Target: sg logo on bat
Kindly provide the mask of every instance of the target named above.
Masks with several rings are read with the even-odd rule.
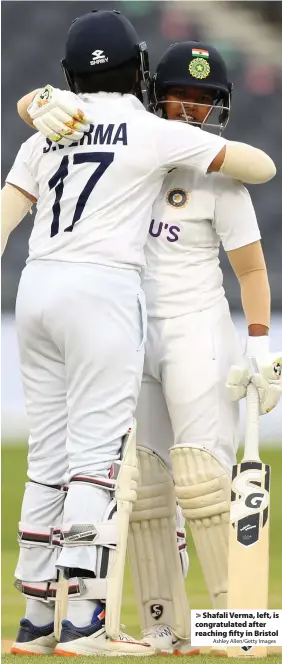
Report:
[[[249,495],[248,495],[245,500],[245,505],[248,507],[253,509],[260,508],[265,497],[265,493],[254,493]]]
[[[230,519],[233,526],[236,529],[237,541],[244,546],[248,547],[256,543],[259,539],[260,529],[264,527],[267,522],[269,513],[269,497],[270,475],[270,467],[266,465],[254,462],[243,462],[240,466],[234,467],[234,473],[236,468],[237,474],[232,479],[232,491],[231,496]]]

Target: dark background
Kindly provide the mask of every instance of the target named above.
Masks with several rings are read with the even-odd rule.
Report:
[[[64,44],[69,25],[74,18],[96,8],[120,9],[134,24],[141,40],[146,39],[150,54],[151,72],[165,48],[175,41],[189,39],[208,39],[208,21],[203,33],[203,25],[197,24],[189,16],[189,2],[157,2],[144,0],[140,2],[76,2],[46,1],[26,2],[2,2],[2,185],[22,143],[31,135],[32,130],[19,119],[16,108],[17,100],[30,90],[50,83],[56,87],[67,88],[59,62],[64,54]],[[282,180],[282,74],[281,63],[273,57],[273,64],[264,62],[263,58],[249,56],[221,38],[211,40],[225,58],[229,69],[229,77],[234,83],[231,119],[225,134],[228,139],[247,142],[267,151],[276,163],[278,173],[275,179],[264,185],[249,188],[257,214],[269,273],[272,295],[272,308],[282,311]],[[11,236],[2,263],[2,310],[13,310],[19,279],[28,251],[28,240],[32,226],[33,218],[29,214]],[[282,36],[282,2],[231,2],[232,6],[256,6],[256,12],[271,29]],[[222,256],[225,287],[232,309],[240,308],[240,297],[238,285],[224,256]]]

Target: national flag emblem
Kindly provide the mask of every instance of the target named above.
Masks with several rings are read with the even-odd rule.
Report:
[[[196,48],[192,49],[192,56],[195,57],[201,57],[208,58],[209,56],[209,51],[204,49],[199,49]]]

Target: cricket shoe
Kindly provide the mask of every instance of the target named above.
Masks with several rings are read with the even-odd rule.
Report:
[[[32,624],[27,618],[23,618],[20,622],[20,628],[17,637],[10,650],[11,654],[30,655],[49,655],[53,654],[55,646],[58,644],[54,633],[54,624],[53,622],[44,626],[38,627]]]
[[[161,625],[155,625],[143,631],[143,635],[144,641],[149,642],[156,651],[156,654],[160,655],[164,654],[181,655],[196,655],[200,654],[200,649],[192,646],[189,640],[179,639],[174,633],[169,626]]]
[[[143,641],[137,641],[121,631],[118,639],[114,640],[106,636],[105,625],[105,613],[102,606],[98,606],[94,612],[91,625],[82,628],[75,627],[71,622],[66,620],[62,621],[62,628],[60,640],[54,651],[54,655],[69,656],[147,656],[155,654],[155,650],[150,644]]]

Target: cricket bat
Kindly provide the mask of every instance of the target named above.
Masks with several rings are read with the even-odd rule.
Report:
[[[68,600],[68,580],[63,577],[63,572],[59,572],[59,579],[57,585],[57,589],[55,603],[54,628],[55,637],[59,643],[60,640],[61,631],[61,627],[62,620],[66,619],[67,614]]]
[[[109,566],[107,578],[106,617],[105,622],[106,632],[107,636],[113,639],[119,639],[121,610],[124,580],[124,572],[125,568],[129,525],[129,520],[133,505],[132,500],[124,498],[128,493],[129,497],[132,484],[132,480],[138,478],[136,449],[136,421],[134,418],[132,427],[124,438],[122,452],[122,462],[119,471],[117,484],[115,494],[117,502],[117,536],[116,551]]]
[[[247,391],[246,422],[244,455],[241,462],[233,467],[231,493],[229,536],[228,583],[227,609],[267,610],[268,604],[269,548],[269,513],[270,467],[262,463],[259,454],[259,403],[257,390],[254,385],[248,384]],[[267,657],[267,646],[252,646],[242,642],[227,648],[228,657]]]

